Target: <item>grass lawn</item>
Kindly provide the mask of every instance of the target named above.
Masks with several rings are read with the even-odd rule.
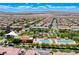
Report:
[[[2,36],[1,38],[0,36],[0,40],[3,40]]]
[[[69,53],[73,50],[67,49],[59,49],[60,52],[64,52]]]
[[[52,49],[52,52],[57,52],[57,49]]]

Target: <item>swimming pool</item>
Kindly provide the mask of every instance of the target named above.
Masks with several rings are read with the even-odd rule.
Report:
[[[76,43],[72,40],[57,40],[57,43],[62,44],[71,44]]]
[[[46,43],[50,43],[52,41],[48,40],[39,40],[39,42]]]
[[[40,43],[39,44],[43,43],[52,44],[53,42],[53,40],[45,39],[47,40],[43,39],[38,39],[32,42],[36,43]]]

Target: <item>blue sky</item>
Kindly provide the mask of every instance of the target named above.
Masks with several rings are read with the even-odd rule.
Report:
[[[79,3],[0,3],[0,11],[3,12],[35,12],[48,11],[79,11]]]

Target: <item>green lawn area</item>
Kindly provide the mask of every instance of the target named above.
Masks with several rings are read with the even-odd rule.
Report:
[[[57,52],[57,49],[52,49],[52,52]]]
[[[15,44],[14,47],[17,48],[22,48],[20,46]]]
[[[59,45],[61,46],[57,45],[59,46],[55,45],[52,47],[52,52],[57,52],[57,51],[69,53],[73,51],[73,52],[78,53],[79,53],[79,45]]]
[[[3,40],[2,36],[1,38],[0,36],[0,40]]]
[[[59,49],[60,52],[65,52],[70,53],[72,51],[69,49]]]

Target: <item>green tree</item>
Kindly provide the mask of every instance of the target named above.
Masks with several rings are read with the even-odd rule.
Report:
[[[17,44],[21,43],[21,40],[17,38],[13,40],[12,43]]]
[[[5,32],[3,30],[1,33],[0,31],[0,36],[4,36],[5,34]]]

